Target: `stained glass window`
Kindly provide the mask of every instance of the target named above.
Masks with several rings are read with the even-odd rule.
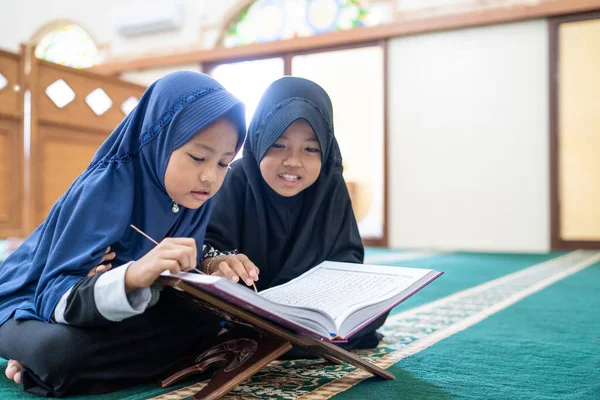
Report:
[[[223,46],[232,47],[255,43],[261,43],[291,38],[308,36],[359,27],[375,25],[379,22],[377,17],[370,12],[367,1],[363,0],[257,0],[244,10],[228,28],[223,38]]]
[[[99,62],[99,52],[94,42],[88,33],[78,26],[74,24],[62,24],[44,36],[40,42],[36,47],[35,53],[36,57],[45,60],[75,68],[84,68],[93,66]]]

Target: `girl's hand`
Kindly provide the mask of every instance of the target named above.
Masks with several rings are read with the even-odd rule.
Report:
[[[232,281],[236,283],[241,279],[248,286],[252,286],[253,283],[259,279],[259,270],[246,255],[242,254],[236,254],[238,255],[213,257],[212,263],[210,258],[207,263],[210,262],[210,274],[214,276],[222,276],[232,280]]]
[[[112,264],[110,263],[106,264],[102,264],[107,261],[111,261],[116,257],[116,253],[114,252],[110,252],[110,245],[106,250],[104,255],[98,266],[95,267],[88,272],[87,276],[90,277],[107,271],[111,269],[112,268]]]
[[[195,238],[166,238],[144,256],[128,266],[125,276],[126,293],[136,289],[149,287],[160,275],[164,271],[169,271],[174,274],[184,271],[189,271],[197,267],[197,251]]]

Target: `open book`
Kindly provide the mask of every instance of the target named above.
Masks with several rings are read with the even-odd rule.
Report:
[[[253,290],[224,278],[192,273],[164,274],[176,277],[206,292],[213,294],[221,299],[290,329],[296,332],[331,341],[346,340],[384,313],[400,303],[440,276],[443,273],[432,270],[335,262],[326,261],[285,284],[262,291],[256,294]]]

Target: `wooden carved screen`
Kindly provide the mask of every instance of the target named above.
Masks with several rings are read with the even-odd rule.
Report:
[[[145,87],[85,71],[65,67],[34,58],[32,49],[23,48],[21,55],[0,51],[0,137],[0,238],[27,235],[43,221],[54,203],[89,164],[98,147],[122,120],[145,91]]]
[[[121,121],[126,115],[127,102],[137,102],[146,88],[116,79],[66,67],[40,60],[33,59],[30,76],[32,113],[31,148],[31,207],[34,227],[44,220],[55,201],[61,196],[80,173],[85,170],[99,146]],[[54,95],[60,90],[63,98]]]
[[[23,193],[24,185],[22,125],[23,121],[22,72],[22,57],[12,53],[0,51],[0,235],[5,236],[19,236],[23,234]]]

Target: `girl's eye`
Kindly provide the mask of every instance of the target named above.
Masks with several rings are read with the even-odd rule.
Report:
[[[228,168],[229,166],[229,164],[227,163],[219,163],[219,167],[222,168]]]
[[[310,153],[316,153],[320,152],[320,149],[316,148],[309,148],[311,147],[305,149]]]
[[[274,148],[279,149],[284,148],[284,145],[276,143],[275,143],[271,146]]]
[[[189,155],[193,161],[197,162],[201,162],[204,161],[204,158],[199,158],[194,156],[190,154]]]

